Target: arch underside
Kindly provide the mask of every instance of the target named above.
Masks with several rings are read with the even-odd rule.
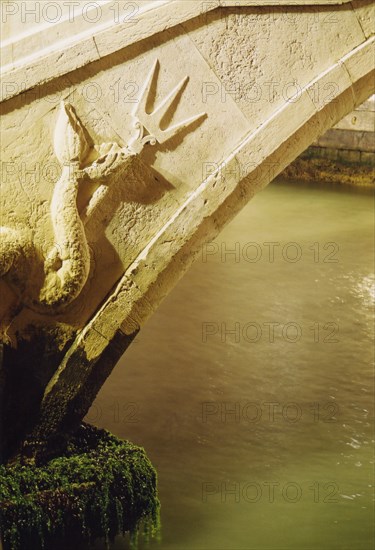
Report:
[[[180,96],[176,117],[207,111],[207,119],[153,157],[145,153],[134,181],[155,181],[155,172],[166,184],[151,200],[134,192],[142,230],[139,242],[123,254],[116,249],[117,267],[113,271],[116,278],[107,287],[104,279],[109,267],[95,268],[89,279],[90,289],[77,300],[76,307],[52,319],[24,312],[10,322],[13,334],[22,334],[23,327],[35,324],[68,328],[62,356],[61,347],[37,405],[37,419],[30,428],[29,441],[52,437],[60,431],[73,428],[83,417],[112,368],[148,318],[189,267],[203,244],[215,237],[222,227],[254,196],[321,135],[374,93],[374,37],[370,34],[371,4],[366,0],[339,5],[262,7],[250,5],[224,9],[213,9],[199,15],[186,6],[175,26],[143,38],[140,44],[135,43],[99,58],[71,69],[69,55],[66,62],[71,71],[63,75],[53,74],[40,83],[42,98],[61,90],[69,98],[73,89],[81,90],[93,79],[102,86],[108,72],[108,87],[123,70],[129,74],[135,71],[134,82],[144,82],[144,69],[152,58],[159,57],[161,66],[159,80],[168,79],[158,100],[186,73],[191,78],[186,89],[192,108]],[[34,110],[31,90],[24,95],[25,105],[17,93],[10,93],[4,100],[5,130],[9,129],[6,149],[10,159],[23,135],[13,125],[24,116],[30,126],[35,121],[44,121],[39,128],[48,128],[55,113],[53,106],[39,103]],[[119,134],[117,124],[119,106],[96,105],[78,98],[77,110],[97,138],[105,132],[91,123],[94,112],[107,113],[110,121],[105,128],[111,138],[126,141],[129,131]],[[125,241],[131,233],[119,210],[113,209],[112,231]],[[39,60],[34,56],[29,85],[38,81]],[[96,264],[108,253],[104,249],[93,245]],[[307,35],[302,28],[295,41],[290,33],[299,26],[309,29]],[[267,42],[270,37],[285,37],[283,44]],[[174,62],[175,48],[185,59]],[[24,68],[12,68],[16,80]],[[30,142],[27,137],[20,153],[26,152]],[[181,173],[173,173],[173,169],[180,161]],[[245,86],[243,78],[246,68],[249,86]],[[215,137],[218,128],[224,128],[222,136]],[[101,46],[105,52],[106,42],[102,36]],[[210,45],[203,34],[212,36]],[[229,63],[232,55],[237,69]],[[123,120],[129,115],[125,107]],[[148,214],[142,219],[142,208]],[[123,30],[112,29],[116,35]],[[117,241],[110,242],[115,250]],[[51,157],[50,149],[44,155]]]

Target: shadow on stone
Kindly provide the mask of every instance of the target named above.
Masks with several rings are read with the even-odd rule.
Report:
[[[157,480],[156,473],[144,450],[126,441],[122,441],[106,431],[83,424],[71,440],[64,455],[40,465],[18,463],[0,467],[0,528],[4,550],[28,550],[42,548],[67,548],[82,547],[100,537],[110,541],[118,534],[143,532],[148,536],[155,536],[159,525],[159,502],[157,496]]]

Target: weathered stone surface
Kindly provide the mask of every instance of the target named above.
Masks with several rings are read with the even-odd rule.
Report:
[[[327,147],[340,149],[351,150],[360,152],[360,150],[367,152],[375,152],[375,132],[351,131],[338,129],[329,131],[319,139],[318,144],[323,147]]]
[[[139,2],[139,11],[131,21],[112,22],[114,2],[107,3],[101,19],[89,25],[82,14],[69,28],[66,18],[55,25],[30,27],[27,40],[21,23],[14,25],[15,36],[8,36],[3,48],[8,61],[3,70],[2,107],[3,152],[1,204],[0,285],[0,329],[5,348],[2,368],[3,456],[16,453],[26,440],[28,449],[45,448],[60,433],[74,430],[117,359],[166,294],[188,268],[201,244],[214,236],[256,192],[266,185],[310,144],[373,93],[373,40],[367,22],[370,12],[369,2],[298,2],[299,6],[280,3],[240,2],[240,6],[216,1],[203,8],[199,1]],[[12,397],[19,400],[29,386],[29,395],[13,418]],[[77,35],[75,25],[85,31]]]
[[[326,148],[310,147],[309,150],[299,157],[282,172],[281,176],[283,179],[290,178],[294,180],[305,181],[316,183],[325,183],[343,186],[347,185],[371,189],[373,189],[375,183],[374,176],[375,154],[356,151],[340,150]],[[369,158],[364,155],[371,155]]]

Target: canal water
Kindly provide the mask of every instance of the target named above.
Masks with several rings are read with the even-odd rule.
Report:
[[[374,302],[373,197],[357,190],[277,182],[258,194],[211,245],[205,247],[197,262],[150,319],[102,389],[87,418],[91,422],[144,447],[157,470],[161,503],[161,540],[139,544],[141,550],[369,550],[374,544],[373,454],[374,432],[373,330],[372,319]],[[114,549],[128,549],[128,540],[118,537]]]

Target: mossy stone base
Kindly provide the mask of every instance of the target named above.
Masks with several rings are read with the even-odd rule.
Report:
[[[77,548],[96,538],[111,539],[118,534],[137,531],[141,525],[149,532],[157,528],[159,506],[156,473],[143,449],[125,441],[121,441],[106,431],[83,424],[68,445],[64,455],[53,459],[43,465],[23,464],[0,466],[0,527],[4,550],[36,550],[40,548]]]

